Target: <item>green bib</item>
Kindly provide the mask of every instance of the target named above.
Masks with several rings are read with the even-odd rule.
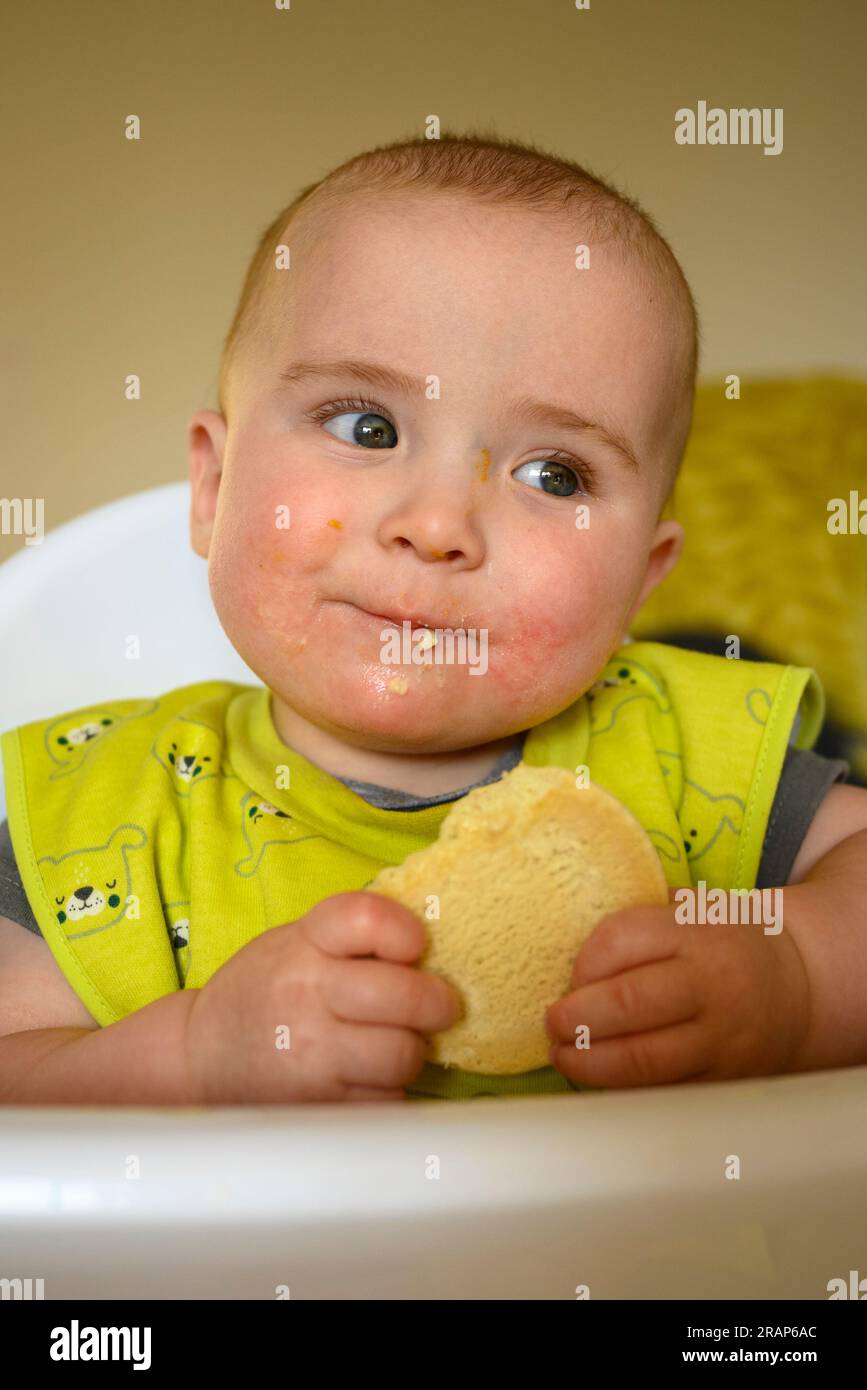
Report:
[[[34,915],[59,967],[98,1023],[106,1026],[173,990],[201,987],[241,946],[270,928],[296,919],[328,895],[365,888],[380,869],[435,841],[449,804],[413,811],[378,809],[283,743],[273,726],[268,689],[208,680],[171,690],[157,698],[113,700],[21,726],[2,734],[9,826],[19,871]],[[648,641],[621,646],[592,688],[560,714],[529,731],[522,751],[525,764],[589,770],[589,778],[617,796],[641,822],[656,847],[670,886],[754,888],[768,818],[794,721],[799,714],[796,747],[811,748],[821,727],[825,701],[819,680],[809,668],[723,659]],[[551,1066],[512,1077],[486,1077],[428,1063],[407,1092],[412,1098],[536,1093],[576,1089]]]

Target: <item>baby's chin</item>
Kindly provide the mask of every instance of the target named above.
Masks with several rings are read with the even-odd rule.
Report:
[[[493,696],[488,674],[472,676],[466,668],[438,668],[434,666],[392,667],[376,663],[352,670],[311,673],[306,682],[297,664],[290,681],[266,682],[283,702],[307,720],[350,743],[383,752],[442,752],[478,746],[526,728],[526,723],[515,722],[516,709],[506,700],[501,709]]]
[[[489,641],[485,630],[461,641],[452,630],[435,629],[421,644],[409,633],[397,643],[383,641],[382,620],[355,617],[348,606],[335,605],[302,622],[279,612],[264,631],[245,629],[242,656],[283,704],[310,723],[352,744],[386,752],[443,752],[481,746],[534,726],[559,713],[583,693],[604,661],[592,666],[593,652],[575,653],[575,647],[589,645],[586,632],[583,644],[551,620],[525,625],[502,639]]]

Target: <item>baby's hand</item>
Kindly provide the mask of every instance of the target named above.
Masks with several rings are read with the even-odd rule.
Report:
[[[569,992],[546,1011],[546,1030],[553,1041],[549,1060],[567,1079],[590,1086],[618,1087],[767,1075],[785,1071],[807,1032],[810,1005],[808,976],[798,948],[785,927],[777,934],[765,934],[762,924],[684,925],[676,922],[674,901],[667,906],[648,905],[611,913],[598,924],[576,957]],[[588,1046],[576,1046],[576,1029],[586,1024]]]
[[[445,981],[414,965],[426,947],[425,929],[420,919],[403,906],[379,894],[361,891],[336,894],[319,902],[300,919],[266,931],[233,955],[201,988],[189,1015],[185,1046],[191,1093],[212,1104],[404,1099],[403,1087],[412,1081],[425,1062],[427,1050],[423,1034],[448,1028],[460,1014],[458,996]]]

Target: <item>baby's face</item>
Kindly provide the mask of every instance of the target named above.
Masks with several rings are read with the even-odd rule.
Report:
[[[439,752],[474,747],[535,725],[563,709],[588,688],[626,633],[632,614],[678,556],[681,536],[675,523],[656,524],[662,498],[676,356],[659,295],[614,244],[590,244],[591,269],[575,268],[576,227],[561,218],[438,195],[433,199],[388,194],[317,219],[315,237],[290,239],[292,268],[277,275],[275,340],[265,341],[240,380],[228,431],[217,412],[203,411],[191,420],[194,548],[208,557],[211,592],[223,627],[245,661],[280,700],[313,724],[356,746],[392,752]],[[429,625],[478,634],[467,658],[404,664],[383,647],[385,623],[370,614],[427,619]],[[638,469],[601,433],[529,413],[529,399],[576,413],[627,442]],[[415,383],[366,379],[341,362],[388,368]],[[296,363],[332,366],[280,378]]]

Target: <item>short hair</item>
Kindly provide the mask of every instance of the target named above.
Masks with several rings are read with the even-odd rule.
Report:
[[[314,183],[307,185],[272,221],[261,236],[247,270],[237,308],[223,346],[218,377],[218,409],[227,416],[230,378],[234,364],[253,340],[267,313],[272,288],[276,247],[286,242],[288,230],[301,212],[358,194],[386,190],[455,191],[492,205],[511,205],[541,212],[579,214],[599,239],[617,238],[638,257],[654,284],[666,288],[687,344],[681,368],[681,427],[677,436],[666,501],[670,497],[690,428],[700,349],[700,327],[694,299],[680,265],[652,218],[635,200],[583,166],[540,149],[536,144],[506,140],[486,131],[462,134],[444,133],[438,139],[414,138],[378,146],[354,156]]]

